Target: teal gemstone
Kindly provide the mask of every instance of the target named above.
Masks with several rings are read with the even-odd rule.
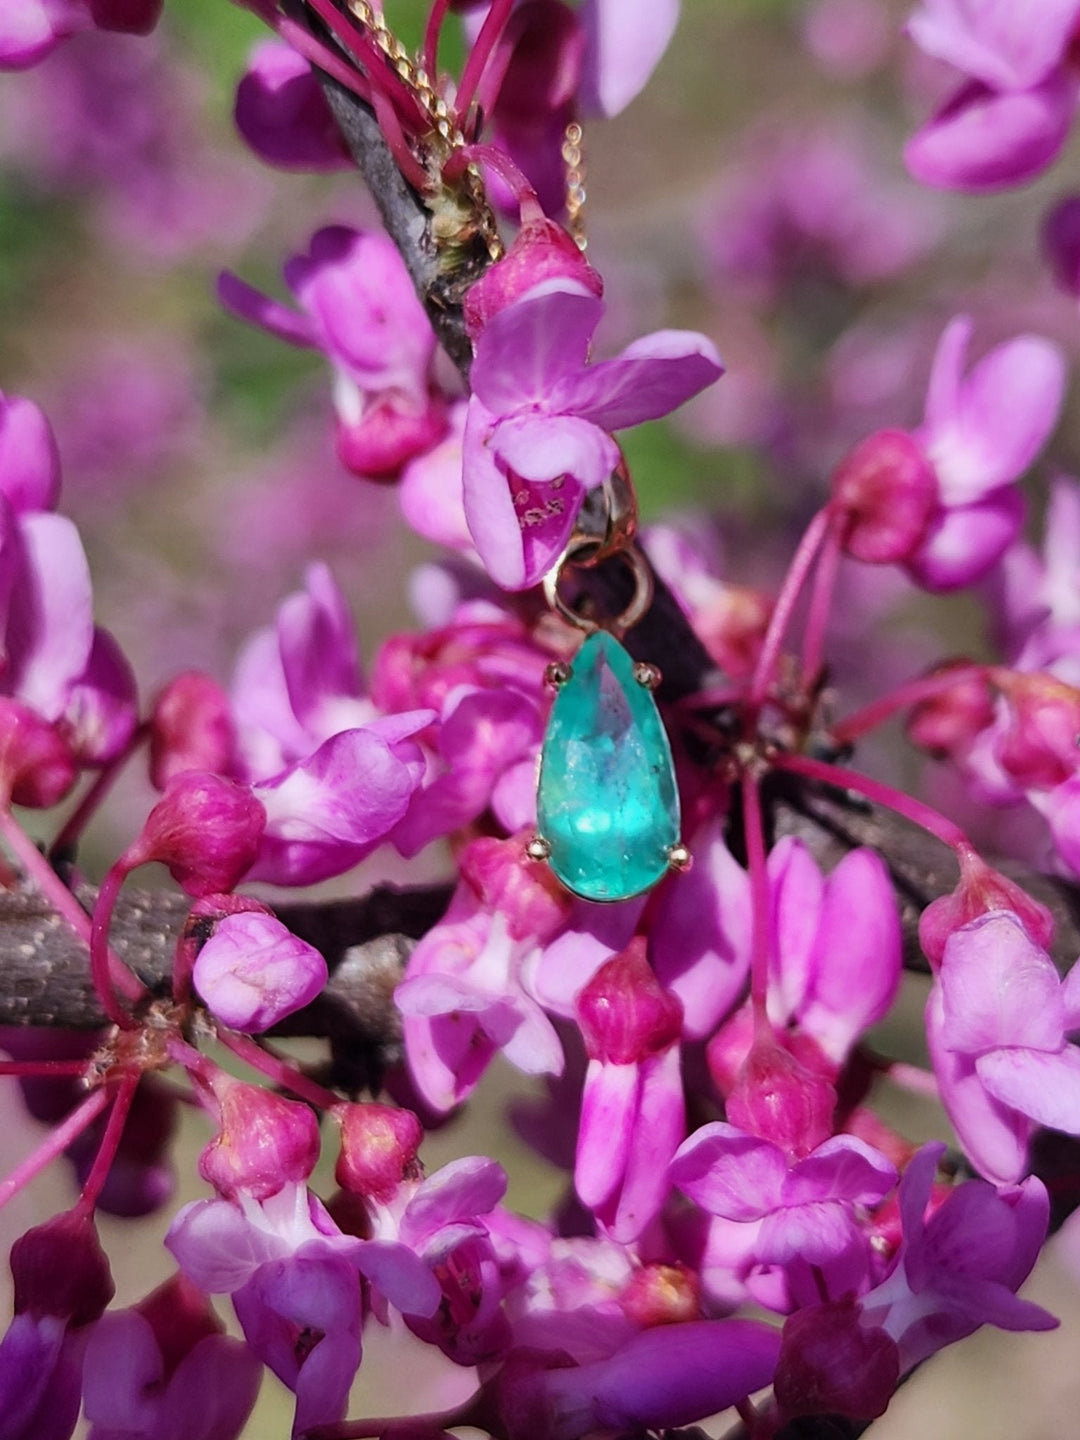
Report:
[[[585,640],[556,696],[543,745],[538,792],[538,829],[550,848],[549,864],[560,881],[575,894],[592,901],[620,901],[638,894],[655,884],[668,869],[668,849],[679,841],[680,811],[670,745],[651,692],[634,678],[634,662],[620,643],[606,631],[596,631]]]

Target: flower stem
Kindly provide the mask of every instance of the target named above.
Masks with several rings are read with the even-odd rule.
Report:
[[[434,0],[430,10],[426,24],[422,50],[423,66],[430,80],[434,83],[437,79],[438,61],[438,48],[443,24],[449,8],[450,0]]]
[[[971,843],[961,829],[945,816],[915,798],[853,770],[819,761],[804,756],[781,752],[772,758],[776,769],[803,775],[838,789],[851,790],[900,814],[933,835],[961,856],[972,850]]]
[[[102,768],[52,842],[48,852],[50,859],[71,852],[80,838],[87,824],[115,782],[120,772],[146,737],[148,730],[145,723],[136,728],[128,742],[117,756]]]
[[[248,1037],[219,1026],[218,1038],[223,1045],[251,1066],[318,1109],[327,1109],[340,1103],[340,1097],[306,1076],[282,1057],[256,1043]]]
[[[988,667],[973,663],[909,681],[830,727],[830,735],[839,745],[847,744],[874,729],[897,712],[944,692],[956,685],[988,676]]]
[[[92,1093],[56,1127],[50,1132],[43,1143],[0,1182],[0,1209],[73,1142],[97,1117],[109,1103],[109,1095],[103,1088]]]
[[[116,1156],[140,1076],[136,1073],[127,1073],[121,1079],[98,1151],[83,1187],[75,1209],[86,1215],[92,1214]]]
[[[757,777],[750,773],[744,773],[741,784],[744,833],[751,892],[752,915],[751,930],[751,996],[756,1034],[768,1027],[767,1007],[770,949],[770,887],[767,869],[764,830],[760,795]]]
[[[459,125],[464,129],[463,122],[494,50],[504,30],[515,0],[494,0],[490,8],[465,64],[455,100],[455,110]]]
[[[122,857],[108,872],[99,890],[92,917],[90,933],[91,978],[102,1005],[110,1019],[122,1029],[132,1029],[137,1024],[129,1011],[119,1003],[118,993],[122,988],[129,999],[140,999],[148,992],[114,956],[108,945],[108,936],[112,914],[118,894],[129,871]],[[134,996],[120,982],[116,967],[138,987]]]
[[[795,605],[806,582],[832,520],[831,512],[825,507],[813,517],[801,539],[790,564],[770,619],[750,685],[749,698],[751,707],[757,709],[763,704],[773,679],[781,646],[790,625]]]
[[[0,834],[15,854],[27,875],[42,895],[71,927],[84,943],[92,948],[92,920],[73,893],[66,886],[27,834],[7,809],[0,808]],[[138,1001],[147,994],[144,986],[106,946],[104,963],[111,980],[110,995],[119,990],[129,1001]],[[101,1000],[110,1018],[117,1020],[106,1003],[104,993]]]
[[[89,1061],[85,1059],[73,1059],[69,1060],[14,1060],[0,1061],[0,1076],[10,1075],[22,1078],[39,1077],[47,1077],[80,1076],[87,1071]]]
[[[808,612],[803,639],[802,662],[802,683],[812,689],[818,682],[823,666],[825,636],[834,595],[841,554],[841,542],[843,517],[833,512],[822,546],[818,566],[813,578]]]

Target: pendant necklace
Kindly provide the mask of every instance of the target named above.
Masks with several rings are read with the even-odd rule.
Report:
[[[644,616],[652,601],[653,585],[650,567],[633,542],[637,508],[625,468],[620,466],[609,483],[589,496],[577,528],[557,563],[543,580],[548,605],[586,636],[572,661],[550,664],[545,678],[557,691],[542,744],[537,797],[537,833],[526,848],[531,858],[546,861],[559,881],[578,897],[595,902],[621,902],[651,889],[671,869],[688,869],[691,858],[680,837],[680,806],[670,745],[653,693],[662,676],[654,665],[634,661],[620,640]],[[629,603],[617,617],[602,621],[582,616],[567,603],[559,587],[570,569],[592,567],[613,556],[628,566],[635,588]]]

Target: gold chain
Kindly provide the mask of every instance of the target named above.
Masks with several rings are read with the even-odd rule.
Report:
[[[579,249],[584,253],[588,243],[585,229],[586,173],[583,146],[583,129],[577,121],[567,124],[561,149],[561,154],[565,169],[567,228]]]
[[[438,169],[441,175],[442,163],[449,154],[467,143],[465,135],[452,118],[445,101],[424,69],[409,53],[404,45],[388,26],[381,12],[368,0],[347,0],[347,10],[367,31],[390,66],[416,97],[430,121],[432,135],[437,138],[436,150],[442,152]],[[487,200],[480,171],[476,165],[470,163],[465,170],[462,183],[475,210],[477,220],[491,259],[498,260],[504,252],[493,213]]]

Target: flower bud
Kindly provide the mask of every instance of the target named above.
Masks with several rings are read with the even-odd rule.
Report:
[[[832,507],[846,516],[847,524],[843,537],[843,549],[855,558],[873,564],[901,562],[910,557],[921,542],[938,501],[938,484],[933,469],[915,442],[904,431],[884,430],[868,437],[851,451],[834,472]]]
[[[403,1181],[418,1180],[422,1172],[417,1152],[423,1137],[423,1129],[418,1118],[412,1111],[374,1103],[358,1103],[338,1106],[334,1113],[341,1126],[341,1149],[335,1171],[335,1179],[343,1190],[385,1203],[390,1201]]]
[[[954,891],[933,901],[923,912],[919,924],[919,940],[924,953],[935,970],[940,966],[948,939],[956,931],[985,914],[996,911],[1012,912],[1036,946],[1048,949],[1053,939],[1054,921],[1051,912],[1006,876],[989,866],[971,850],[962,857],[960,881]]]
[[[287,1183],[305,1183],[317,1161],[320,1147],[318,1121],[309,1106],[283,1098],[258,1086],[245,1084],[221,1073],[210,1082],[219,1107],[220,1127],[217,1137],[204,1149],[199,1160],[199,1173],[223,1198],[232,1199],[243,1193],[261,1201],[279,1192]]]
[[[36,1319],[46,1316],[59,1317],[75,1327],[95,1321],[106,1308],[115,1291],[106,1256],[100,1244],[92,1218],[73,1209],[53,1218],[23,1234],[11,1247],[10,1264],[14,1282],[14,1310],[16,1315],[28,1312]]]
[[[982,674],[973,674],[940,692],[918,702],[912,707],[905,726],[905,733],[912,744],[925,750],[936,759],[954,759],[962,757],[968,750],[978,734],[994,721],[994,707],[988,682]],[[970,662],[960,659],[942,663],[929,673],[935,675],[970,668]]]
[[[235,772],[236,734],[228,699],[221,687],[208,676],[196,671],[188,671],[176,676],[160,693],[154,702],[150,718],[150,779],[157,788],[164,790],[172,779],[182,772],[195,770],[228,776]]]
[[[1080,691],[1046,673],[1020,673],[998,668],[993,673],[993,679],[1008,700],[1013,719],[997,747],[998,760],[1009,775],[1025,788],[1051,789],[1069,779],[1080,768]]]
[[[326,985],[328,977],[326,960],[315,948],[290,932],[278,919],[263,910],[248,910],[223,917],[199,952],[192,971],[195,987],[214,1015],[225,1024],[251,1034],[267,1030],[283,1018],[313,1001]]]
[[[579,994],[576,1001],[577,1017],[590,1058],[612,1064],[634,1064],[678,1041],[682,1029],[683,1007],[678,998],[661,988],[646,958],[646,940],[637,935],[626,949],[601,966]]]
[[[353,475],[369,480],[396,481],[405,465],[432,449],[446,434],[449,422],[446,403],[436,391],[429,391],[422,408],[391,391],[368,397],[351,380],[339,375],[333,391],[337,413],[336,436],[337,452],[342,463]]]
[[[823,1073],[817,1073],[785,1050],[773,1039],[755,1040],[725,1102],[728,1121],[744,1131],[770,1141],[797,1159],[805,1156],[832,1136],[832,1117],[836,1102],[836,1092],[831,1080]]]
[[[254,864],[266,822],[265,809],[246,787],[208,772],[187,771],[173,778],[164,795],[148,816],[142,834],[122,858],[126,869],[151,861],[161,861],[187,893],[197,897],[234,888]]]
[[[775,1394],[785,1421],[804,1415],[838,1415],[858,1420],[873,1420],[884,1413],[899,1380],[900,1360],[897,1343],[882,1328],[860,1326],[860,1304],[853,1296],[840,1300],[805,1308],[788,1317],[784,1325],[781,1352],[775,1380]]]
[[[486,270],[467,292],[464,303],[464,319],[469,336],[475,342],[490,319],[535,286],[550,280],[563,280],[575,283],[599,298],[603,291],[603,281],[598,272],[589,264],[573,239],[563,228],[536,208],[536,214],[527,213],[523,204],[521,228],[504,257]]]
[[[60,801],[74,783],[77,773],[76,763],[70,747],[57,729],[27,707],[9,697],[0,700],[0,795],[6,802],[33,808],[48,808]]]
[[[95,626],[91,654],[84,673],[71,688],[59,726],[79,763],[88,766],[103,766],[118,757],[131,740],[138,722],[138,696],[134,672],[115,639],[105,630]]]
[[[459,862],[461,876],[475,892],[484,908],[505,917],[511,937],[517,939],[531,937],[541,943],[555,933],[568,919],[571,901],[548,867],[535,865],[527,860],[522,836],[505,840],[483,837],[473,841],[462,852]]]

